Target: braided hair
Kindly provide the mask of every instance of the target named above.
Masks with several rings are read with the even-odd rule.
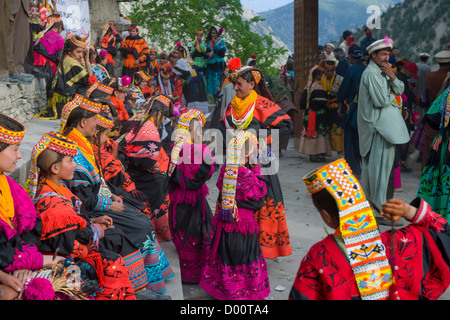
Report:
[[[96,113],[92,112],[80,107],[73,109],[69,116],[67,120],[64,132],[62,132],[62,135],[67,136],[79,123],[82,119],[88,119],[93,117],[97,115]]]

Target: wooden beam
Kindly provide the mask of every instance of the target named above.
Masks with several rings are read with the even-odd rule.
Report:
[[[295,0],[294,5],[294,66],[295,76],[294,103],[299,112],[295,115],[294,128],[295,132],[294,141],[295,148],[298,148],[303,124],[303,113],[299,106],[300,97],[306,85],[310,69],[316,64],[316,56],[318,49],[318,16],[319,0]]]

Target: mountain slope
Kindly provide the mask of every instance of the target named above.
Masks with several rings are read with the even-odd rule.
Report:
[[[337,41],[346,29],[353,30],[360,26],[364,25],[371,14],[367,12],[367,8],[371,5],[377,5],[383,13],[391,6],[403,0],[343,0],[339,1],[331,0],[319,0],[319,44]],[[294,1],[292,3],[270,11],[259,13],[260,17],[265,19],[265,21],[287,46],[292,51],[294,51]]]

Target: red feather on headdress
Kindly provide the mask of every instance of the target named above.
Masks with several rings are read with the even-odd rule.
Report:
[[[239,58],[232,58],[228,63],[228,65],[227,66],[230,71],[235,71],[241,69],[242,66],[241,61]]]

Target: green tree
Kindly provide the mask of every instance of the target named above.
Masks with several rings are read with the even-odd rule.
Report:
[[[256,54],[258,58],[258,65],[266,75],[275,75],[278,69],[273,63],[279,58],[286,54],[287,49],[275,47],[271,35],[262,36],[250,30],[251,24],[263,20],[258,16],[250,20],[244,20],[242,6],[239,0],[142,0],[132,4],[129,16],[133,22],[143,27],[147,30],[143,35],[150,40],[151,44],[167,51],[174,51],[177,41],[186,45],[193,40],[196,29],[203,28],[206,36],[211,26],[216,25],[224,29],[222,36],[227,43],[228,59],[235,56],[240,58],[243,64],[252,54]]]

